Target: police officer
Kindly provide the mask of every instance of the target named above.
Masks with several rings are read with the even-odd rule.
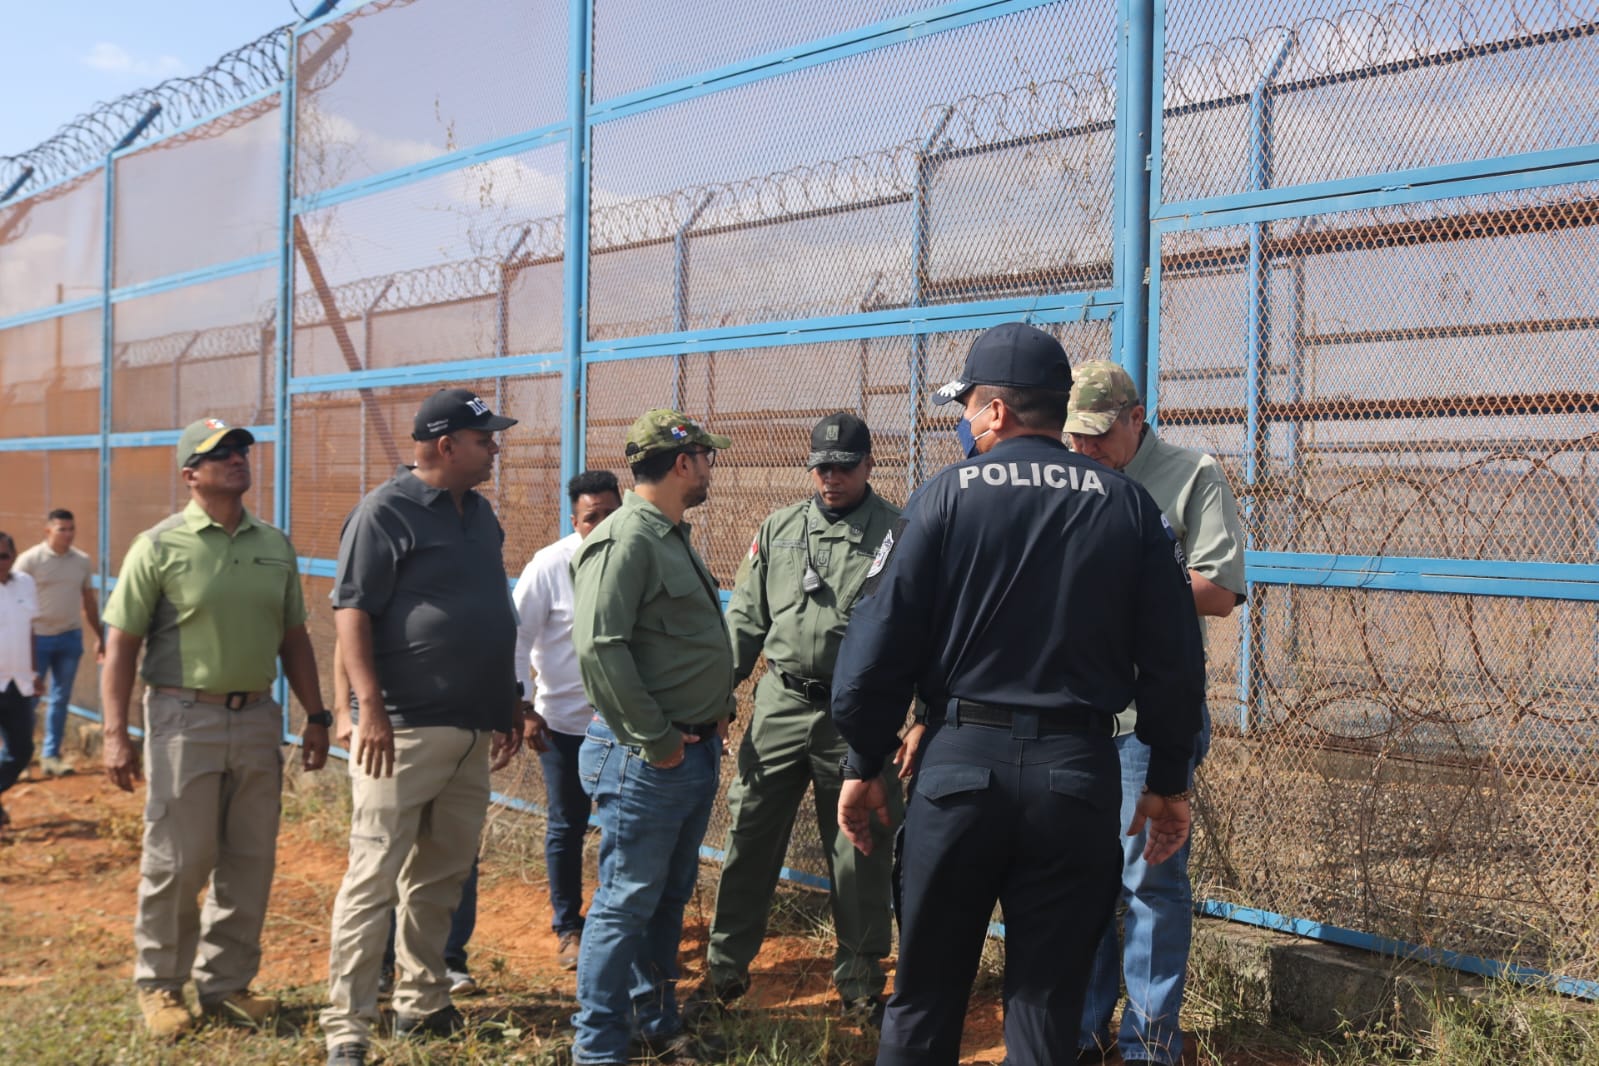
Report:
[[[1187,838],[1188,771],[1203,693],[1203,654],[1181,554],[1148,494],[1129,479],[1067,449],[1060,439],[1072,379],[1065,354],[1053,337],[1012,322],[986,331],[971,347],[962,375],[936,392],[935,403],[962,401],[965,415],[958,428],[969,458],[945,468],[918,489],[874,561],[865,595],[851,618],[835,671],[833,715],[849,746],[839,807],[840,825],[862,851],[875,847],[868,820],[887,820],[887,799],[877,774],[898,744],[899,722],[914,685],[928,701],[930,720],[903,832],[899,963],[876,1062],[933,1065],[957,1062],[964,1014],[992,907],[1000,901],[1006,924],[1005,1031],[1008,1061],[1016,1066],[1057,1062],[1073,1052],[1087,972],[1119,887],[1119,770],[1110,722],[1137,695],[1139,736],[1150,748],[1149,768],[1133,829],[1149,828],[1148,859],[1162,862]]]
[[[754,715],[738,752],[738,777],[729,791],[730,826],[709,941],[708,959],[712,994],[722,1003],[741,995],[749,984],[749,966],[759,950],[794,820],[808,784],[814,788],[818,832],[829,865],[831,902],[837,941],[833,977],[847,1016],[879,1022],[885,978],[879,962],[891,949],[890,861],[887,829],[879,826],[872,855],[862,855],[838,830],[836,809],[844,744],[828,713],[834,664],[850,611],[859,596],[876,550],[900,513],[870,487],[872,441],[868,425],[852,413],[840,412],[822,419],[813,429],[807,467],[817,493],[809,500],[777,510],[763,522],[738,573],[726,619],[732,636],[735,680],[747,679],[764,650],[769,667],[756,687]],[[890,807],[897,815],[901,801],[897,777],[885,771],[884,783]]]

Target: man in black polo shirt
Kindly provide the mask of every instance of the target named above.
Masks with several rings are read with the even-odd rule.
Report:
[[[520,748],[524,724],[515,680],[514,655],[517,625],[502,559],[503,531],[489,503],[472,489],[490,477],[498,447],[493,434],[516,423],[495,414],[468,389],[446,389],[425,400],[414,420],[415,463],[366,496],[346,521],[340,544],[334,600],[337,637],[361,713],[351,763],[353,802],[348,869],[333,911],[329,1007],[321,1016],[331,1064],[364,1064],[371,1027],[377,1022],[380,970],[391,909],[397,908],[398,971],[392,1000],[401,1033],[445,1035],[460,1029],[463,1020],[450,1001],[443,951],[450,920],[475,856],[490,794],[490,771],[504,766]],[[531,715],[529,738],[540,747],[543,721]]]

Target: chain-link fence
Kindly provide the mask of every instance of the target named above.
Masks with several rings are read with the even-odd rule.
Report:
[[[1075,359],[1117,357],[1142,381],[1161,434],[1219,457],[1240,499],[1249,535],[1247,608],[1211,626],[1210,703],[1218,738],[1203,773],[1195,880],[1210,912],[1484,969],[1523,964],[1565,976],[1566,990],[1599,994],[1599,783],[1594,780],[1599,633],[1599,508],[1595,488],[1594,232],[1599,149],[1589,97],[1599,79],[1599,7],[1590,1],[1346,0],[964,0],[856,5],[800,0],[770,11],[714,0],[673,8],[636,3],[348,0],[231,53],[210,70],[117,101],[0,168],[0,523],[27,538],[50,506],[71,507],[108,587],[131,538],[180,504],[170,448],[188,420],[218,414],[257,433],[255,508],[288,528],[303,558],[316,647],[329,660],[331,566],[344,514],[407,457],[411,413],[439,384],[465,384],[517,419],[488,492],[505,522],[510,574],[567,527],[564,480],[587,466],[623,472],[622,433],[643,408],[677,405],[733,437],[694,536],[725,591],[760,519],[805,494],[808,426],[835,409],[866,416],[877,440],[876,488],[895,503],[956,454],[952,417],[926,403],[982,327],[1023,317],[1057,333]],[[496,782],[508,802],[538,805],[537,763],[525,759]],[[788,859],[795,871],[826,873],[808,817],[799,820]],[[90,676],[76,703],[97,707]]]

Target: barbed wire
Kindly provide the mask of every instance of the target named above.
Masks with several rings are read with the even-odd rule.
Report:
[[[227,53],[196,75],[168,79],[153,87],[132,91],[68,122],[48,140],[17,156],[0,156],[0,189],[8,188],[28,170],[32,171],[20,191],[49,184],[95,165],[155,109],[160,108],[139,137],[143,140],[162,136],[284,82],[291,26],[285,25]]]
[[[1278,63],[1281,51],[1288,49],[1274,78],[1276,85],[1361,72],[1469,50],[1485,54],[1528,39],[1590,33],[1599,28],[1599,3],[1587,0],[1418,0],[1388,3],[1374,10],[1349,8],[1330,16],[1315,16],[1290,24],[1278,24],[1216,42],[1203,42],[1183,51],[1169,50],[1165,56],[1165,106],[1170,107],[1248,96]]]

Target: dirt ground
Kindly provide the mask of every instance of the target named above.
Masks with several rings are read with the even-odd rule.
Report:
[[[23,988],[50,983],[66,971],[81,974],[86,961],[110,983],[132,980],[131,928],[137,882],[142,795],[117,792],[85,762],[77,774],[55,780],[25,779],[4,797],[14,823],[0,838],[0,988]],[[556,945],[542,873],[488,848],[483,858],[478,923],[472,943],[472,968],[488,995],[461,1003],[474,1015],[489,1009],[528,1010],[536,1032],[542,1024],[554,1038],[573,1006],[574,978],[555,964]],[[324,1000],[331,905],[345,868],[345,854],[328,818],[284,821],[258,988],[278,994],[308,1020]],[[784,933],[770,937],[756,963],[747,1006],[789,1017],[820,1017],[836,1010],[824,940],[812,935]],[[975,994],[965,1028],[963,1063],[998,1063],[1004,1059],[1001,1010],[995,987]],[[683,953],[685,990],[700,982],[713,879],[689,911]],[[1205,1062],[1289,1063],[1297,1060],[1253,1053],[1202,1056]],[[1192,1047],[1184,1061],[1199,1061]]]

